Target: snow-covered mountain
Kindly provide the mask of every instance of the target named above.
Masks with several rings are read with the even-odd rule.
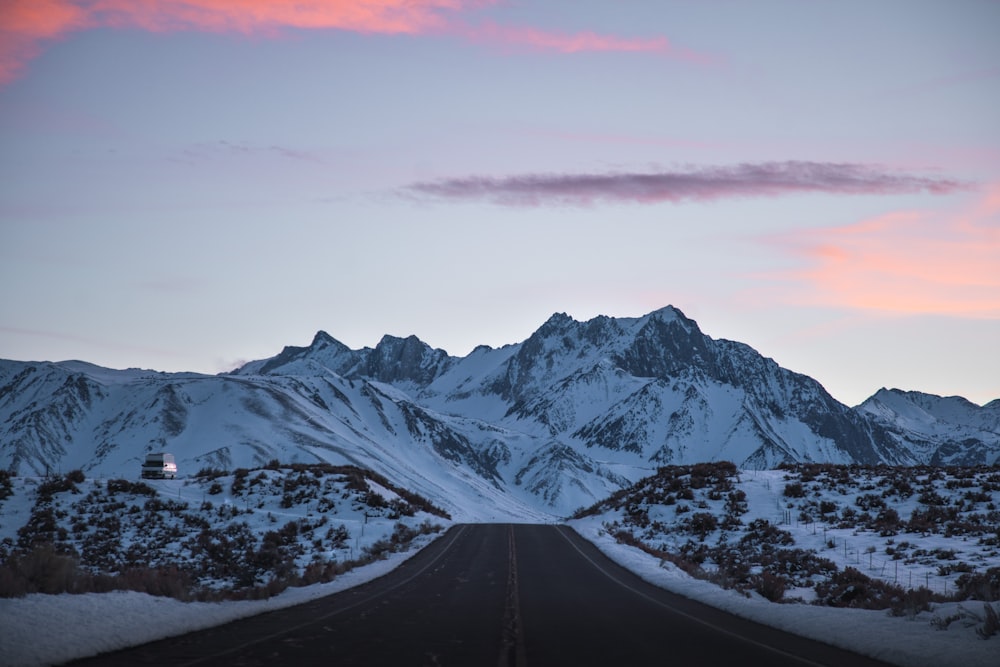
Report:
[[[1000,398],[980,407],[961,397],[941,397],[919,392],[883,388],[860,405],[857,410],[867,415],[886,429],[894,441],[914,454],[919,460],[935,465],[973,465],[997,463],[1000,458]]]
[[[496,349],[481,345],[465,357],[453,357],[414,338],[384,337],[375,348],[353,350],[320,331],[308,347],[287,347],[279,354],[221,375],[105,369],[81,362],[0,362],[0,466],[26,474],[80,468],[89,474],[132,475],[148,451],[174,452],[183,473],[206,467],[251,467],[271,460],[346,463],[369,467],[400,485],[432,498],[459,520],[562,515],[605,496],[664,464],[727,459],[745,467],[770,468],[786,460],[907,464],[927,462],[995,462],[1000,456],[1000,401],[981,408],[958,400],[882,391],[855,410],[837,402],[815,380],[782,368],[744,344],[708,338],[681,311],[668,307],[638,318],[597,318],[581,323],[563,314],[554,315],[524,342]]]

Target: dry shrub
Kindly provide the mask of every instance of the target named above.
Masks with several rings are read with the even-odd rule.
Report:
[[[1000,617],[992,604],[984,604],[984,624],[980,627],[976,628],[977,635],[982,639],[987,639],[1000,632]]]
[[[76,560],[73,556],[57,552],[51,544],[39,544],[29,551],[14,554],[0,569],[0,597],[20,597],[32,593],[54,594],[88,592],[91,588],[89,575],[80,571]]]
[[[930,592],[923,589],[904,591],[901,587],[871,578],[855,568],[847,567],[842,571],[835,572],[828,580],[819,582],[814,586],[817,596],[817,604],[836,607],[844,607],[866,609],[898,609],[902,611],[912,604],[917,604],[922,610],[929,609]],[[927,600],[917,600],[923,590],[927,592]]]
[[[13,494],[13,484],[11,480],[12,473],[5,469],[0,469],[0,502]]]
[[[109,494],[118,493],[128,493],[138,495],[155,496],[156,492],[153,488],[142,482],[133,482],[123,479],[110,479],[107,483],[107,491]]]
[[[956,581],[957,592],[955,596],[959,599],[975,599],[989,602],[1000,599],[1000,567],[992,567],[981,573],[968,573],[960,575]]]
[[[765,571],[761,574],[751,576],[751,583],[753,587],[758,593],[771,602],[776,602],[782,599],[786,590],[786,583],[784,579],[768,571]]]
[[[783,496],[791,498],[803,498],[806,494],[805,489],[801,483],[797,482],[793,482],[786,485],[783,490]]]
[[[192,577],[186,572],[173,565],[159,568],[139,567],[127,569],[118,577],[117,588],[140,592],[155,596],[168,597],[180,600],[187,600],[191,598]]]

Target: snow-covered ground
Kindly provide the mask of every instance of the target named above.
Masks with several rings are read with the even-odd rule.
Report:
[[[140,568],[176,567],[192,576],[193,597],[207,598],[213,589],[253,589],[317,563],[358,561],[384,546],[398,527],[450,526],[446,513],[420,498],[367,471],[349,466],[299,465],[227,472],[206,469],[202,475],[183,479],[130,481],[122,479],[86,478],[80,471],[50,478],[10,477],[11,494],[0,502],[0,562],[18,551],[29,552],[39,545],[54,545],[56,552],[73,554],[86,572],[119,574]]]
[[[775,604],[755,594],[748,598],[737,591],[723,589],[709,582],[695,579],[669,563],[664,563],[639,549],[621,544],[604,532],[599,519],[590,518],[571,522],[571,526],[610,558],[652,584],[752,620],[860,653],[903,667],[996,667],[1000,662],[1000,636],[984,641],[977,636],[975,628],[982,624],[983,602],[947,603],[936,605],[932,612],[921,612],[912,618],[892,617],[886,612],[797,604]],[[947,630],[937,630],[932,623],[934,618],[945,618],[951,615],[961,615],[962,619],[951,623]]]
[[[369,472],[346,466],[274,466],[254,470],[214,471],[187,479],[130,481],[119,479],[87,478],[77,472],[49,479],[0,475],[0,565],[29,558],[35,548],[53,544],[57,552],[74,554],[76,581],[93,588],[96,582],[87,575],[104,573],[132,582],[163,581],[160,576],[142,577],[147,571],[166,573],[169,591],[197,599],[237,598],[219,602],[190,602],[128,590],[58,595],[35,593],[19,598],[0,598],[0,666],[54,664],[184,633],[313,599],[364,583],[390,571],[435,538],[428,530],[442,531],[452,523],[427,501]],[[52,559],[35,568],[34,586],[60,580],[66,563],[45,569]],[[299,587],[300,577],[312,567],[319,583]],[[0,585],[16,589],[17,577],[0,579]],[[283,591],[262,600],[270,589]]]
[[[423,536],[416,539],[410,551],[392,554],[386,559],[349,571],[329,583],[289,589],[268,600],[217,602],[213,603],[187,602],[135,592],[92,593],[80,595],[63,594],[59,595],[32,594],[23,598],[0,599],[0,665],[7,667],[24,667],[57,664],[71,660],[129,647],[218,625],[242,618],[299,604],[356,586],[386,574],[417,553],[420,547],[430,543],[435,537]],[[57,632],[40,632],[40,628],[57,629]]]
[[[737,592],[691,576],[673,564],[634,547],[619,543],[607,528],[616,523],[653,547],[678,550],[685,544],[736,544],[755,521],[766,521],[793,541],[785,546],[811,552],[840,571],[849,566],[874,579],[907,588],[927,587],[938,593],[954,593],[962,575],[1000,567],[998,548],[1000,489],[996,469],[958,477],[914,469],[896,476],[889,470],[831,468],[826,471],[739,471],[728,478],[734,486],[724,493],[713,482],[695,485],[681,474],[629,488],[618,498],[569,524],[613,559],[652,583],[743,616],[907,667],[1000,665],[1000,634],[984,640],[977,633],[985,624],[983,600],[933,602],[930,610],[892,616],[890,612],[807,604],[817,598],[814,588],[803,585],[785,589],[781,603],[769,602],[750,585]],[[45,595],[0,599],[0,665],[46,665],[135,645],[291,605],[343,590],[385,574],[434,538],[427,535],[417,537],[412,550],[342,573],[329,583],[289,589],[265,601],[185,602],[133,592]],[[397,520],[374,496],[402,508],[400,494],[375,480],[365,480],[366,494],[335,475],[315,475],[315,485],[289,469],[252,471],[234,486],[236,475],[150,483],[163,503],[171,499],[187,508],[160,504],[156,530],[164,533],[200,518],[219,528],[246,521],[258,532],[275,531],[288,522],[315,526],[322,514],[333,518],[322,530],[343,524],[350,535],[347,540],[324,537],[321,530],[299,530],[300,566],[315,558],[348,558],[390,535]],[[120,517],[135,516],[150,525],[147,495],[122,491],[111,494],[106,480],[87,480],[72,490],[54,492],[49,503],[66,532],[61,538],[81,551],[95,539],[95,528],[74,520],[73,511],[95,512],[102,507]],[[22,536],[18,530],[38,514],[38,480],[13,478],[12,494],[0,502],[0,561]],[[719,525],[695,533],[693,516],[715,514]],[[122,526],[122,548],[149,541]],[[163,557],[194,558],[188,551],[163,549]],[[826,574],[799,574],[796,578],[820,582]],[[58,628],[58,633],[44,632],[48,640],[39,642],[40,628]],[[199,583],[218,587],[226,583],[208,577]],[[710,555],[701,563],[707,571],[717,566]],[[415,523],[426,520],[419,511],[405,520]],[[670,479],[681,479],[675,493],[668,490]],[[729,515],[740,521],[721,528]],[[757,563],[750,572],[757,575],[764,569]],[[742,491],[742,502],[728,494]],[[915,519],[924,529],[914,533]]]
[[[416,553],[415,549],[346,573],[332,583],[289,589],[270,600],[211,603],[189,603],[133,592],[75,595],[32,595],[19,599],[0,599],[0,663],[12,666],[48,665],[135,645],[290,606],[347,589],[383,575]],[[606,555],[655,585],[760,622],[872,656],[891,663],[911,667],[940,667],[946,665],[996,667],[1000,653],[1000,639],[982,640],[975,635],[973,614],[982,614],[981,603],[949,603],[911,619],[891,617],[885,612],[798,605],[777,605],[760,598],[752,598],[694,579],[669,564],[663,566],[654,558],[634,548],[619,544],[602,532],[599,520],[573,521],[573,528],[600,548]],[[936,630],[930,620],[963,611],[968,612],[968,624],[956,621],[947,631]],[[60,642],[38,641],[38,627],[59,627]],[[429,544],[432,537],[422,537],[419,544]]]
[[[669,467],[585,511],[569,524],[613,559],[654,584],[742,616],[907,667],[1000,665],[1000,632],[983,640],[976,631],[988,628],[986,603],[1000,615],[995,589],[1000,567],[1000,473],[997,468],[900,468],[853,466],[803,465],[788,470],[738,471],[720,464],[705,464],[699,481],[696,466]],[[994,582],[992,592],[959,601],[944,599],[962,589],[978,595],[984,588],[967,583],[983,573]],[[834,575],[850,568],[859,573],[856,587],[827,587]],[[766,584],[782,579],[777,603],[767,599],[758,591],[776,592]],[[896,610],[857,608],[894,598]]]

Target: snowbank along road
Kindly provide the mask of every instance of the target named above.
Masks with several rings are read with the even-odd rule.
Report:
[[[204,665],[340,664],[345,665],[713,665],[738,663],[742,665],[883,665],[865,657],[753,623],[656,588],[611,561],[568,528],[554,525],[483,524],[458,526],[390,574],[368,584],[306,604],[179,637],[75,663],[81,665],[126,665],[149,664]]]

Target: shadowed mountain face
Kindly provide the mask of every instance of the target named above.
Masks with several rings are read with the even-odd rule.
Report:
[[[524,342],[497,349],[481,346],[465,357],[452,357],[416,339],[385,336],[374,349],[352,350],[320,331],[308,347],[287,347],[274,358],[251,362],[232,373],[215,376],[131,370],[113,371],[80,362],[47,363],[0,361],[0,465],[24,474],[77,468],[110,475],[132,475],[150,450],[174,452],[184,475],[209,466],[228,468],[261,464],[275,458],[288,462],[322,460],[366,466],[442,504],[460,519],[562,514],[607,495],[661,465],[726,459],[749,468],[769,468],[787,460],[905,464],[993,464],[1000,458],[1000,400],[981,408],[961,399],[884,389],[854,410],[836,401],[813,379],[784,369],[742,343],[708,338],[681,311],[668,307],[639,318],[598,317],[584,323],[556,313]]]

